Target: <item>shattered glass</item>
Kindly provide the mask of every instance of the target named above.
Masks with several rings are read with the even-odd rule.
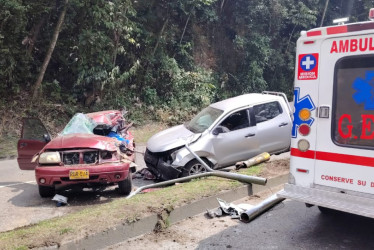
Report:
[[[81,113],[76,113],[73,117],[65,127],[61,133],[60,135],[66,135],[75,133],[92,134],[93,134],[93,129],[98,125],[92,119],[88,118],[85,114]]]

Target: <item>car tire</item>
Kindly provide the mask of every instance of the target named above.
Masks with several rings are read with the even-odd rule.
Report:
[[[55,189],[54,187],[38,185],[39,191],[40,196],[44,198],[53,196],[55,193]]]
[[[129,195],[132,189],[132,178],[131,171],[129,171],[128,174],[127,178],[119,182],[118,183],[118,189],[120,194],[123,195]]]
[[[202,173],[207,172],[206,168],[197,160],[195,159],[186,164],[182,171],[182,177],[184,177],[188,176]],[[207,159],[203,159],[205,163],[209,166],[211,165],[209,161]]]

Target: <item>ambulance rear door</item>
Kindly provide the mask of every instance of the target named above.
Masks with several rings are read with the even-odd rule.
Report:
[[[315,157],[315,187],[325,189],[331,189],[345,193],[359,192],[364,193],[374,193],[374,90],[374,34],[365,34],[328,38],[322,42],[320,57],[320,78],[317,125],[317,137]]]

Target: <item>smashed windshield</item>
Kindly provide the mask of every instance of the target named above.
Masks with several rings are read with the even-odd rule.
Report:
[[[196,115],[191,121],[184,124],[187,129],[194,133],[201,133],[211,126],[216,119],[223,113],[223,110],[220,110],[209,106]]]
[[[93,129],[98,125],[93,120],[82,113],[76,113],[72,118],[61,133],[59,134],[62,135],[66,135],[76,133],[93,134]]]

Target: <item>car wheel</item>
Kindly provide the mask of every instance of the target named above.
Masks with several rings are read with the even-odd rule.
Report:
[[[40,196],[44,198],[53,196],[55,193],[55,189],[54,187],[38,185],[39,191]]]
[[[184,177],[188,176],[202,173],[207,172],[207,171],[203,164],[202,164],[197,160],[195,159],[187,163],[182,172],[182,177]],[[205,163],[207,163],[208,167],[210,165],[209,161],[205,159],[203,159]]]
[[[132,180],[131,171],[129,171],[127,178],[122,181],[118,182],[119,193],[123,195],[129,195],[132,189]]]

